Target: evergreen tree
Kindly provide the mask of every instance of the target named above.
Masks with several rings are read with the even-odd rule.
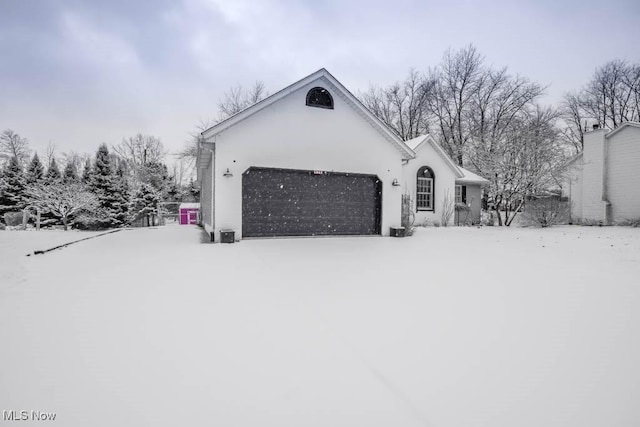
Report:
[[[153,225],[151,218],[158,214],[158,209],[161,198],[156,189],[150,184],[143,183],[135,193],[132,201],[133,213],[136,218],[144,218],[147,226]]]
[[[33,184],[43,179],[44,173],[44,168],[38,157],[37,153],[35,153],[27,169],[26,174],[26,184]]]
[[[63,182],[67,184],[70,183],[75,183],[79,180],[76,168],[74,163],[70,162],[65,166],[63,174]]]
[[[53,183],[59,181],[61,178],[61,174],[56,162],[55,158],[53,158],[46,173],[45,178],[48,183]]]
[[[128,193],[122,184],[122,178],[114,173],[108,149],[106,144],[102,144],[97,151],[94,167],[90,174],[89,183],[89,187],[97,196],[99,204],[106,216],[103,222],[104,227],[118,227],[126,224],[128,215],[129,201]]]
[[[26,182],[24,173],[18,159],[14,156],[7,165],[3,173],[3,188],[0,197],[0,215],[4,214],[5,212],[18,211],[24,208],[25,204],[25,192]]]
[[[91,164],[90,160],[87,160],[84,167],[81,178],[82,183],[87,184],[89,184],[91,176],[92,171],[91,168]]]

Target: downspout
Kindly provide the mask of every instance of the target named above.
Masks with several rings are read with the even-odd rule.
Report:
[[[603,136],[603,157],[602,166],[603,170],[602,173],[602,200],[604,204],[604,221],[605,225],[611,225],[611,204],[608,198],[608,157],[609,151],[607,138],[605,133]]]
[[[215,142],[213,148],[210,148],[209,150],[211,154],[211,183],[212,187],[211,196],[211,224],[212,226],[211,239],[212,243],[214,241],[215,225],[215,187],[216,183],[215,178]]]

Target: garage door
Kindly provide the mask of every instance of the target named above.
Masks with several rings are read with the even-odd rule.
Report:
[[[314,171],[262,168],[251,168],[242,175],[243,201],[242,211],[243,221],[243,237],[338,235],[365,235],[380,234],[381,183],[376,176],[368,175]]]

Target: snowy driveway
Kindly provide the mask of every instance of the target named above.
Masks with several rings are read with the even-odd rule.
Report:
[[[414,238],[339,238],[255,240],[232,245],[202,245],[195,226],[121,231],[36,258],[21,256],[34,248],[15,232],[0,234],[3,264],[0,302],[0,410],[54,411],[57,415],[52,425],[69,426],[439,426],[524,426],[640,426],[640,284],[640,229],[616,228],[497,229],[485,228],[420,229]]]

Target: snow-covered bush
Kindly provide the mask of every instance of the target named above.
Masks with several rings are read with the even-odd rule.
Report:
[[[404,194],[402,197],[402,208],[401,225],[405,230],[405,236],[411,236],[414,231],[414,227],[415,215],[413,209],[413,202],[409,194]]]
[[[483,211],[481,214],[481,225],[486,226],[493,226],[495,225],[496,215],[495,211]]]
[[[4,221],[7,226],[18,226],[22,224],[23,220],[23,213],[21,212],[6,212],[4,215]]]
[[[548,227],[554,225],[568,223],[570,215],[570,206],[568,202],[560,200],[556,197],[547,197],[538,199],[531,200],[526,203],[525,209],[521,219],[521,223],[526,226]]]
[[[449,225],[452,217],[453,217],[455,210],[455,204],[453,199],[450,194],[449,190],[446,190],[444,198],[442,203],[441,218],[441,223],[445,228]]]
[[[465,203],[461,202],[457,202],[455,205],[455,209],[457,220],[457,225],[471,225],[471,217],[470,219],[471,208]]]

